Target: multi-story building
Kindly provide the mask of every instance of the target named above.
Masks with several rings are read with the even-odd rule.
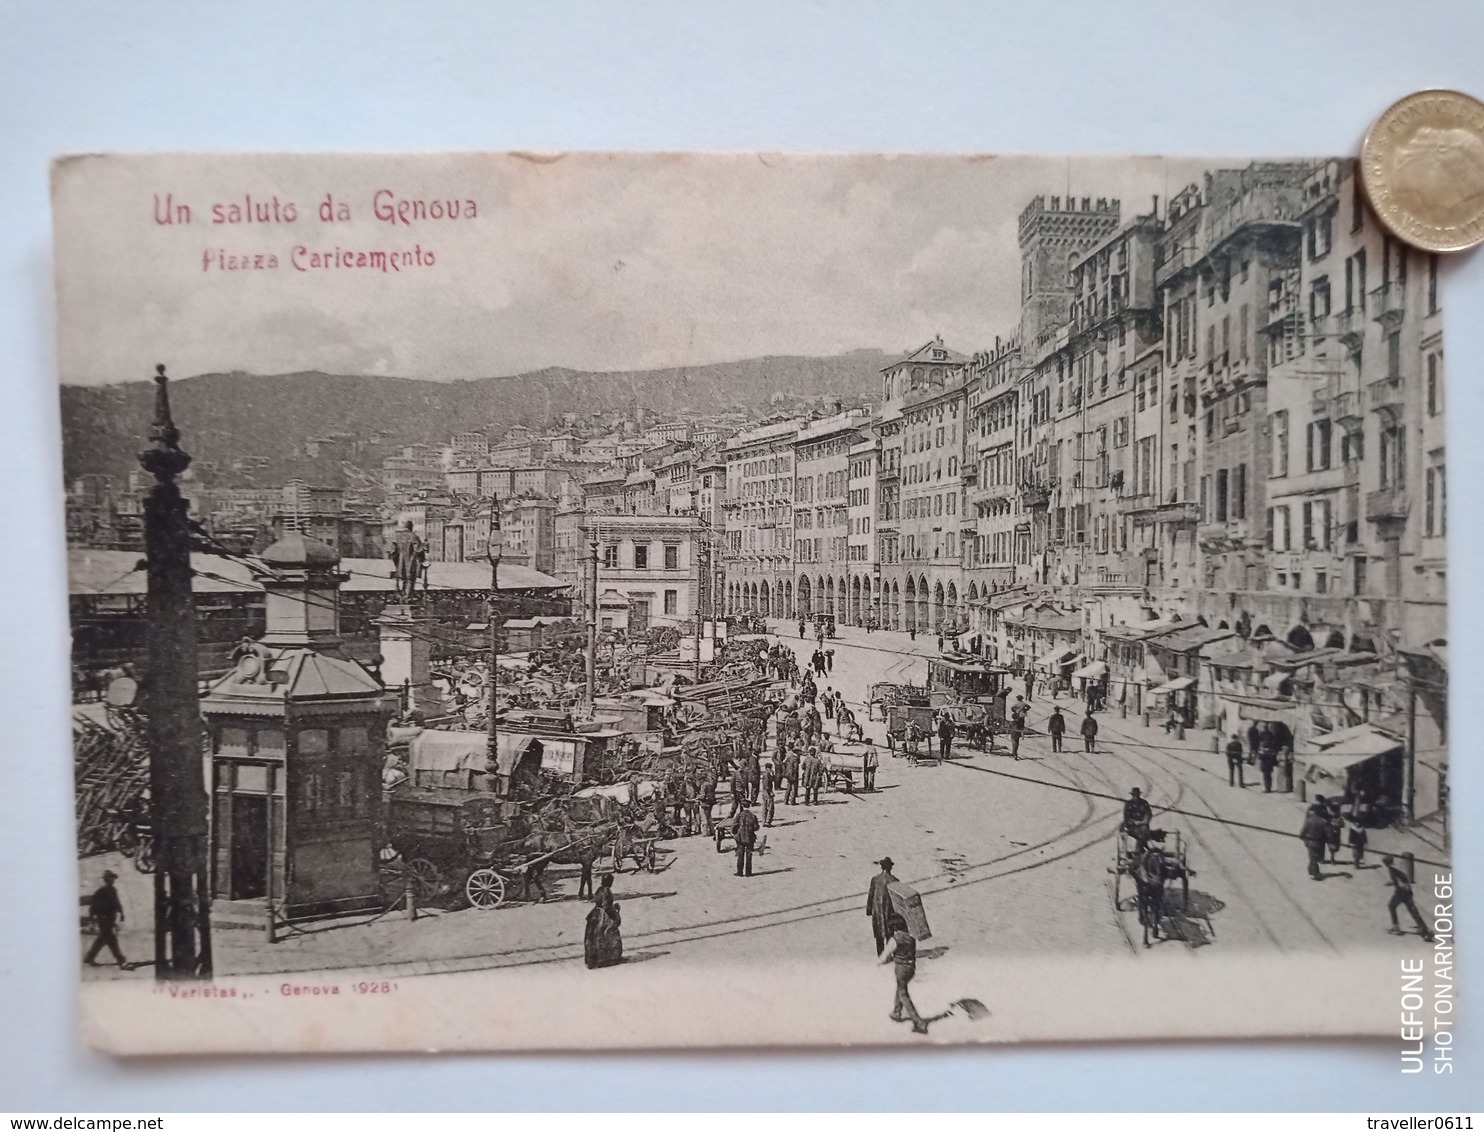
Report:
[[[1007,341],[996,340],[993,349],[974,355],[968,369],[970,442],[964,459],[975,464],[967,491],[965,515],[973,518],[972,541],[965,548],[965,570],[971,625],[986,629],[989,609],[984,597],[1015,584],[1016,552],[1029,555],[1029,537],[1016,541],[1016,526],[1021,522],[1017,473],[1016,432],[1020,369],[1019,341],[1013,336]]]
[[[599,543],[598,585],[599,621],[601,630],[640,631],[654,625],[689,628],[698,609],[708,612],[704,583],[707,560],[694,516],[604,514],[590,515],[583,534]]]
[[[964,510],[963,464],[970,432],[966,375],[970,358],[945,346],[940,336],[883,369],[883,398],[881,423],[884,464],[890,449],[899,515],[886,535],[895,537],[893,561],[882,564],[883,604],[902,609],[902,627],[912,631],[953,631],[960,625],[961,541]]]
[[[849,449],[848,502],[848,538],[846,558],[850,589],[850,623],[880,625],[882,621],[881,571],[877,551],[875,520],[877,505],[877,475],[881,441],[869,424],[862,426],[860,437]]]
[[[753,611],[769,615],[792,616],[795,610],[793,571],[793,445],[801,423],[794,418],[762,425],[733,437],[722,449],[727,471],[727,491],[723,506],[726,522],[722,552],[727,588],[726,608],[730,611]]]
[[[1353,162],[1327,161],[1313,166],[1303,186],[1302,251],[1291,269],[1273,284],[1269,344],[1266,590],[1251,612],[1279,635],[1301,623],[1319,643],[1417,647],[1446,634],[1446,499],[1442,421],[1443,375],[1436,258],[1419,255],[1386,234],[1365,205]]]
[[[549,574],[555,570],[555,529],[556,501],[544,498],[519,497],[501,502],[501,516],[504,545],[502,560],[521,565]]]
[[[1017,383],[1016,456],[1019,486],[1014,556],[1017,583],[1054,584],[1061,579],[1059,551],[1086,511],[1077,511],[1070,481],[1063,487],[1077,458],[1076,439],[1061,435],[1074,422],[1082,406],[1071,397],[1081,396],[1083,372],[1069,372],[1073,336],[1069,321],[1072,307],[1071,270],[1076,257],[1100,245],[1119,228],[1119,200],[1036,196],[1020,213],[1017,232],[1021,258],[1020,368]]]
[[[1243,169],[1208,172],[1201,187],[1192,186],[1171,200],[1158,279],[1164,295],[1166,392],[1186,429],[1182,451],[1169,456],[1182,462],[1181,501],[1197,503],[1199,574],[1186,585],[1201,607],[1194,611],[1230,621],[1241,598],[1264,586],[1264,524],[1267,477],[1266,413],[1269,342],[1262,336],[1298,262],[1300,197],[1304,166],[1291,163],[1255,163]]]
[[[843,622],[860,623],[860,578],[856,579],[854,608],[850,601],[849,561],[850,453],[868,419],[865,409],[855,409],[804,423],[798,430],[793,443],[793,486],[792,490],[793,566],[796,577],[797,610],[802,617],[818,613],[833,614]]]

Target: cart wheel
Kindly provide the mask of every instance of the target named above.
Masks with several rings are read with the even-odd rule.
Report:
[[[406,881],[414,890],[419,901],[426,903],[438,896],[443,879],[441,872],[435,864],[428,859],[419,857],[408,861],[405,866]]]
[[[155,866],[155,858],[152,838],[141,839],[134,857],[134,863],[137,870],[142,873],[147,874],[153,873]]]
[[[480,868],[471,873],[465,882],[465,894],[471,906],[481,909],[491,909],[499,907],[504,901],[506,892],[505,879],[492,869]]]

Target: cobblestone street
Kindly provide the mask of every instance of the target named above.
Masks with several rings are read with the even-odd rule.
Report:
[[[863,913],[865,887],[879,856],[892,855],[898,876],[920,891],[935,935],[923,956],[947,960],[951,953],[1138,956],[1140,961],[1187,962],[1209,950],[1336,953],[1360,948],[1420,952],[1419,938],[1388,936],[1381,850],[1441,861],[1442,851],[1413,834],[1389,830],[1374,837],[1369,860],[1356,872],[1343,855],[1318,884],[1306,877],[1304,848],[1295,836],[1304,809],[1296,795],[1230,788],[1208,731],[1191,732],[1184,742],[1115,713],[1101,713],[1097,750],[1052,753],[1043,728],[1051,703],[1037,696],[1021,758],[959,750],[948,764],[916,766],[884,754],[875,793],[827,791],[818,807],[781,805],[751,880],[733,876],[733,857],[700,836],[663,842],[655,874],[626,872],[615,879],[629,960],[698,963],[857,956],[864,967],[873,958],[869,923]],[[216,968],[222,976],[351,968],[400,975],[579,962],[586,902],[576,900],[576,870],[554,872],[553,899],[489,911],[429,909],[410,922],[401,914],[304,924],[266,948],[258,931],[220,930],[215,934]],[[1114,912],[1111,869],[1121,798],[1138,785],[1156,806],[1156,825],[1182,832],[1193,870],[1190,913],[1174,925],[1185,938],[1142,949],[1125,879],[1122,911]],[[820,684],[841,691],[863,718],[867,688],[877,680],[923,681],[933,639],[846,629],[833,641],[834,667]],[[149,880],[130,867],[120,869],[128,919],[121,940],[131,960],[148,957]],[[122,973],[110,967],[89,971],[89,977],[148,979],[148,969]],[[806,658],[815,645],[783,627],[780,638]],[[83,861],[85,889],[110,862],[101,856]],[[1077,702],[1061,698],[1073,734],[1082,717]],[[866,733],[884,746],[884,724],[870,722]],[[1419,891],[1430,881],[1431,869],[1418,865]],[[1159,817],[1165,806],[1185,812]]]

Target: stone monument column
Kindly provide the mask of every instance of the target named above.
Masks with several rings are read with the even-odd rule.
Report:
[[[408,712],[417,717],[441,714],[443,704],[431,682],[430,646],[431,620],[414,612],[410,605],[395,602],[387,606],[377,621],[380,637],[379,649],[382,657],[381,676],[388,691],[404,696]]]

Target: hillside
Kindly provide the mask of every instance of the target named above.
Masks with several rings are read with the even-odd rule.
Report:
[[[219,467],[218,484],[248,486],[253,477],[229,472],[235,458],[258,457],[266,461],[256,474],[258,483],[278,483],[295,474],[312,478],[327,472],[303,454],[306,440],[336,432],[365,437],[378,431],[397,444],[444,443],[454,432],[521,425],[559,427],[563,412],[633,417],[640,406],[650,419],[737,409],[759,417],[768,412],[779,392],[792,402],[832,397],[854,405],[878,397],[878,371],[887,359],[881,352],[864,350],[831,357],[767,357],[681,369],[594,373],[555,368],[509,377],[447,382],[309,372],[278,375],[212,373],[171,381],[172,406],[188,452]],[[144,381],[100,387],[61,386],[65,473],[68,479],[87,472],[122,476],[137,466],[136,454],[145,443],[152,412],[152,384]]]

